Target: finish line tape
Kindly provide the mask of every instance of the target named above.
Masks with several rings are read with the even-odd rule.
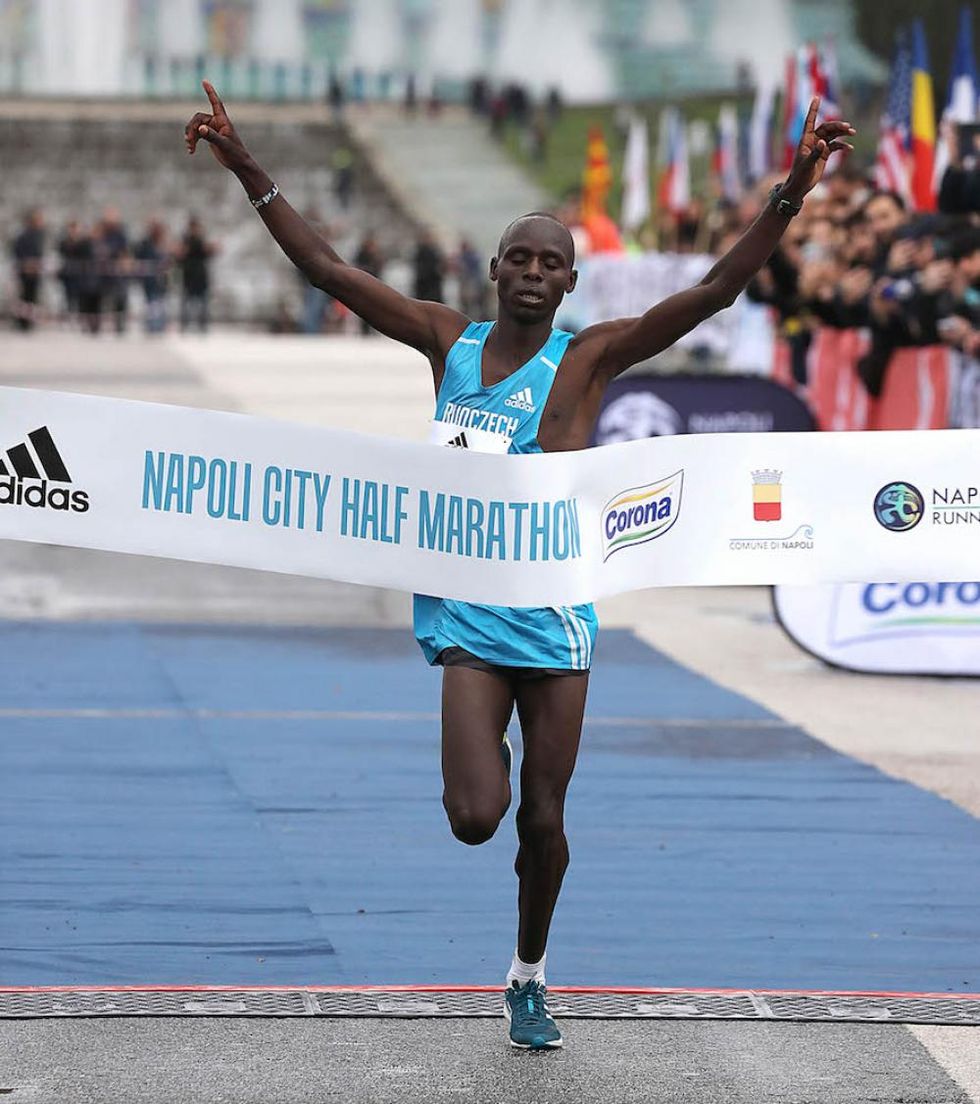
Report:
[[[517,606],[571,605],[630,590],[659,586],[953,580],[974,578],[980,549],[979,430],[863,433],[727,434],[654,438],[577,452],[502,457],[228,413],[27,389],[0,388],[0,538],[227,565],[413,591],[468,601]]]

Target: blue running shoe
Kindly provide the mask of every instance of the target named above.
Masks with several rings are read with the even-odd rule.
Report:
[[[501,753],[507,775],[509,777],[511,772],[513,759],[513,750],[506,731],[504,731],[501,748]]]
[[[521,987],[515,979],[505,992],[504,1012],[509,1024],[509,1035],[511,1046],[519,1049],[542,1050],[559,1048],[563,1046],[562,1036],[548,1009],[546,987],[533,980]]]

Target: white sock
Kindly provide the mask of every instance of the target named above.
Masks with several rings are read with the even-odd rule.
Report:
[[[529,964],[522,961],[515,949],[511,966],[508,972],[506,982],[508,989],[515,979],[520,987],[532,980],[537,980],[540,984],[545,985],[545,970],[546,952],[538,962]]]

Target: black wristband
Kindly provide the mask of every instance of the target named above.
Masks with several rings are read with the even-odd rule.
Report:
[[[799,204],[781,196],[784,184],[776,184],[771,190],[769,194],[769,202],[778,214],[791,218],[799,214],[802,209],[802,200]]]

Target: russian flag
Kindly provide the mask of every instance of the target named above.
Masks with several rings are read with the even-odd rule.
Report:
[[[936,139],[935,113],[931,75],[929,70],[927,46],[922,20],[916,20],[913,25],[912,63],[911,126],[911,143],[912,163],[911,188],[914,207],[920,211],[934,211],[936,207],[936,195],[934,189],[934,166]]]
[[[690,173],[685,122],[678,109],[669,106],[661,114],[659,142],[659,160],[662,170],[658,191],[658,201],[660,208],[676,215],[682,213],[690,203]]]
[[[717,181],[722,197],[730,201],[737,201],[742,193],[742,184],[739,163],[739,126],[736,106],[730,103],[723,103],[720,108],[716,134],[715,148],[712,159],[712,169]]]

